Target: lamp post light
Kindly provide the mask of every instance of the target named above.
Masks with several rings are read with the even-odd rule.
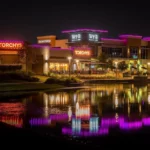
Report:
[[[117,72],[118,66],[118,62],[117,61],[115,62],[116,68],[116,80],[117,78]]]
[[[78,59],[74,60],[76,61],[77,73],[78,75],[78,66],[79,60]]]
[[[69,79],[70,77],[70,65],[72,57],[70,56],[68,57],[69,65]]]

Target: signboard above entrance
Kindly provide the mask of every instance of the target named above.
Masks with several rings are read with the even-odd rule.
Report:
[[[97,44],[100,40],[100,34],[95,32],[72,32],[74,33],[70,33],[69,36],[69,42],[74,43],[91,42],[90,43],[92,42],[95,43],[97,42]]]
[[[91,50],[90,49],[86,49],[82,48],[84,49],[80,48],[82,49],[74,49],[73,54],[74,58],[90,58],[92,54],[91,55]]]
[[[82,36],[81,33],[72,33],[70,38],[71,40],[71,42],[78,42],[82,40]]]
[[[13,49],[15,49],[13,50],[18,49],[16,50],[21,49],[23,48],[23,42],[13,41],[0,41],[0,49],[10,49],[8,50]]]
[[[94,42],[98,42],[99,40],[99,34],[95,33],[88,33],[88,41]]]
[[[44,40],[38,40],[38,43],[41,44],[50,43],[52,41],[50,39],[46,39]]]

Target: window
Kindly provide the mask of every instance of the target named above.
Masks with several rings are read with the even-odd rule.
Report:
[[[116,48],[106,47],[102,47],[102,52],[107,54],[109,57],[116,58],[122,58],[123,57],[122,48]]]
[[[148,57],[148,49],[142,48],[141,49],[141,59],[147,59]]]
[[[130,58],[137,59],[138,57],[138,52],[139,48],[137,47],[130,47]]]

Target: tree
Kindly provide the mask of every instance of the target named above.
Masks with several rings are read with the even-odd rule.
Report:
[[[113,64],[113,59],[108,57],[109,56],[105,53],[100,53],[102,54],[98,56],[98,59],[100,63],[105,63],[105,65],[103,65],[103,68],[107,68],[114,69],[115,68]]]
[[[126,70],[128,67],[128,65],[124,62],[126,61],[123,61],[118,64],[118,69],[122,71]]]
[[[113,59],[108,59],[107,64],[107,68],[114,69],[115,68],[113,64]]]
[[[108,59],[108,57],[105,53],[101,53],[98,57],[99,62],[106,63]]]
[[[27,42],[24,42],[23,48],[22,49],[18,51],[19,61],[20,63],[21,61],[21,63],[26,65],[26,71],[28,74],[29,69],[29,65],[32,64],[38,63],[37,62],[36,51],[32,48],[31,44]]]

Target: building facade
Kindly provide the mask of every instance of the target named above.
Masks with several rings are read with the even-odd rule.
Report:
[[[144,37],[137,35],[121,35],[117,38],[114,39],[110,38],[106,38],[106,33],[109,31],[105,30],[83,29],[79,29],[75,30],[70,30],[62,31],[63,34],[67,34],[69,38],[65,39],[57,40],[55,35],[55,40],[54,40],[53,36],[45,36],[37,37],[38,44],[43,39],[42,44],[49,44],[51,48],[50,49],[50,59],[49,67],[50,71],[59,72],[68,71],[70,62],[68,59],[69,56],[71,56],[71,69],[72,71],[79,70],[85,72],[89,70],[90,69],[95,69],[97,64],[99,64],[98,60],[97,62],[97,57],[102,53],[104,53],[115,62],[119,63],[120,62],[125,61],[128,65],[128,71],[135,72],[139,71],[139,70],[143,72],[143,73],[149,71],[150,73],[150,61],[149,63],[150,55],[150,38],[148,37]],[[50,42],[46,42],[48,41],[52,41],[52,43]]]
[[[57,39],[56,35],[40,36],[37,37],[37,44],[29,44],[26,48],[23,41],[0,41],[0,65],[7,64],[22,64],[23,69],[28,69],[38,74],[47,74],[52,72],[57,73],[67,73],[69,70],[73,72],[78,71],[83,72],[87,72],[90,70],[95,70],[97,65],[101,63],[96,58],[103,53],[104,53],[115,62],[119,63],[123,61],[128,64],[128,71],[136,72],[138,70],[145,72],[150,72],[150,37],[144,37],[137,35],[121,35],[115,39],[110,38],[106,38],[107,30],[83,29],[78,29],[74,30],[70,30],[62,31],[62,34],[67,34],[68,37],[65,39]],[[22,52],[23,48],[25,51],[25,59],[27,63],[22,61]]]

